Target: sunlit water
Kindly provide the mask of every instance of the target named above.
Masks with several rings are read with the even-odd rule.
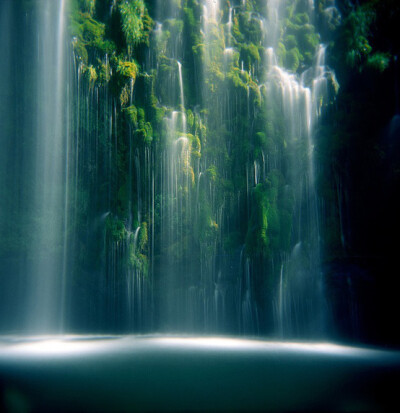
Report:
[[[23,405],[26,411],[251,411],[292,411],[307,410],[358,411],[387,409],[396,398],[391,385],[400,379],[400,356],[398,352],[346,346],[321,342],[283,342],[223,337],[141,336],[57,336],[24,338],[8,336],[0,340],[0,374],[4,407],[13,412]]]

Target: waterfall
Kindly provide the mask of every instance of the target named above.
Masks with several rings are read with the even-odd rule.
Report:
[[[162,255],[161,270],[163,274],[166,300],[162,305],[165,321],[169,329],[176,329],[184,311],[184,295],[180,286],[182,279],[182,266],[188,246],[185,235],[189,212],[188,203],[189,194],[191,189],[190,174],[191,167],[190,162],[190,143],[186,135],[186,118],[182,66],[181,62],[176,61],[176,79],[175,83],[178,87],[178,93],[172,92],[168,99],[173,100],[174,95],[179,98],[175,103],[180,110],[172,110],[170,117],[164,118],[165,130],[165,148],[162,154],[161,185],[161,191],[163,202],[161,221],[161,242],[160,246]]]
[[[205,28],[205,33],[207,30],[206,26],[211,22],[214,23],[218,23],[219,21],[220,1],[218,0],[203,0],[203,17]]]
[[[68,129],[66,84],[68,63],[66,45],[66,0],[54,1],[42,1],[35,12],[36,19],[36,46],[37,56],[32,70],[36,73],[36,103],[33,133],[36,141],[35,147],[34,182],[31,219],[34,226],[34,239],[30,246],[28,254],[32,262],[28,271],[29,293],[26,325],[27,330],[43,332],[53,331],[61,327],[64,308],[59,308],[59,302],[64,307],[66,280],[66,245],[67,241],[63,234],[68,218],[68,198],[66,177],[68,176]]]
[[[62,331],[67,314],[69,279],[68,266],[71,253],[69,248],[70,234],[67,229],[71,222],[70,209],[69,179],[72,165],[71,159],[70,54],[67,17],[69,13],[67,0],[42,0],[28,4],[6,0],[0,5],[1,27],[1,51],[4,61],[0,68],[1,87],[0,98],[1,153],[0,180],[2,195],[0,203],[0,230],[2,239],[0,249],[0,290],[13,291],[12,298],[4,297],[4,313],[8,314],[13,331],[22,332],[44,333]]]
[[[177,60],[178,70],[179,84],[180,98],[180,102],[183,113],[185,111],[184,92],[183,87],[182,65],[179,61],[178,62]],[[186,119],[184,115],[183,123],[184,121],[184,125],[182,127],[184,134],[186,131]]]
[[[184,312],[183,305],[184,297],[180,285],[183,281],[182,267],[186,262],[189,247],[186,235],[190,218],[190,196],[192,185],[192,170],[190,162],[190,142],[185,135],[186,127],[186,116],[184,112],[173,111],[170,118],[164,120],[166,127],[166,149],[162,156],[162,193],[164,204],[162,209],[161,226],[161,244],[163,260],[162,269],[165,279],[165,291],[168,297],[165,310],[170,324],[170,328],[176,328],[176,321]],[[184,100],[182,93],[181,105]]]
[[[316,21],[314,3],[271,0],[260,2],[205,0],[197,2],[146,2],[132,9],[129,2],[110,1],[103,7],[96,3],[41,0],[35,5],[16,5],[7,0],[1,6],[1,52],[18,68],[15,75],[6,64],[1,63],[1,127],[8,132],[0,156],[0,185],[5,195],[0,204],[0,217],[6,240],[0,249],[1,266],[18,275],[0,283],[17,291],[17,303],[26,303],[21,313],[13,303],[15,320],[31,331],[43,332],[74,328],[101,331],[191,331],[254,334],[274,331],[282,335],[304,335],[322,329],[313,314],[324,314],[320,269],[320,237],[318,200],[316,192],[315,130],[327,99],[332,74],[326,64],[327,45],[320,44],[312,22]],[[16,39],[21,51],[12,50],[9,33],[20,16],[22,27]],[[297,29],[307,33],[301,46],[294,34]],[[114,26],[122,20],[121,33],[113,37]],[[7,167],[13,177],[9,185]]]
[[[281,261],[280,278],[277,289],[278,314],[277,327],[281,334],[322,334],[323,304],[320,269],[320,244],[318,204],[315,186],[314,136],[316,124],[320,115],[322,102],[327,96],[327,80],[331,74],[325,65],[325,46],[320,44],[316,52],[313,65],[299,76],[278,65],[275,51],[278,45],[279,22],[282,21],[282,10],[280,2],[268,1],[268,15],[264,34],[267,58],[267,84],[268,95],[282,110],[286,127],[286,137],[290,155],[288,164],[289,180],[295,199],[292,250],[289,260]],[[299,159],[299,149],[306,147],[306,160]],[[310,2],[310,14],[314,11]],[[285,302],[285,311],[282,309]]]
[[[228,17],[227,28],[228,28],[227,33],[227,41],[228,47],[230,47],[232,40],[232,27],[233,23],[232,21],[233,7],[229,7]]]

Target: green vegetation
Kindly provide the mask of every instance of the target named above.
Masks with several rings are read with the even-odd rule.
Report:
[[[76,58],[81,62],[85,81],[90,90],[96,89],[113,103],[104,119],[100,116],[103,159],[108,159],[106,183],[100,193],[112,204],[107,226],[111,242],[129,243],[128,264],[148,274],[150,258],[149,242],[153,242],[156,263],[169,255],[174,265],[188,265],[216,253],[217,244],[230,253],[244,246],[245,254],[255,262],[270,264],[292,248],[294,195],[287,169],[293,157],[307,159],[307,147],[288,142],[287,129],[282,111],[274,102],[279,101],[280,90],[267,90],[265,60],[266,52],[262,17],[266,12],[264,1],[247,1],[245,6],[233,7],[231,32],[221,23],[203,21],[201,1],[193,0],[178,1],[165,4],[157,12],[153,3],[140,0],[117,1],[111,15],[106,13],[105,0],[100,2],[78,1],[72,12],[72,31]],[[280,65],[296,74],[311,66],[320,39],[313,21],[309,17],[303,3],[292,0],[288,2],[279,22],[276,54]],[[370,59],[369,65],[382,70],[391,58],[383,52]],[[181,105],[177,60],[182,64],[185,109]],[[218,18],[226,25],[230,3],[223,3]],[[281,159],[281,168],[267,168],[267,159]],[[154,217],[150,212],[153,204],[150,184],[153,179],[155,184]],[[135,245],[131,234],[134,226],[141,228]],[[271,288],[276,273],[261,276],[271,278],[268,282]],[[253,181],[256,166],[259,174],[257,186]],[[172,152],[177,160],[168,166]],[[134,216],[141,216],[141,221],[131,222]],[[160,15],[164,19],[157,24],[153,23]],[[166,192],[165,187],[174,187],[174,192]],[[326,8],[319,4],[321,16]],[[170,222],[165,221],[165,214],[169,214]]]
[[[72,39],[75,96],[69,96],[71,117],[70,172],[68,237],[75,241],[71,260],[77,268],[77,284],[92,271],[97,274],[106,267],[107,276],[122,281],[128,269],[157,282],[164,268],[182,275],[184,285],[197,287],[205,281],[204,273],[227,272],[229,259],[247,260],[252,265],[254,288],[267,295],[276,287],[281,265],[301,240],[304,251],[301,261],[311,263],[313,230],[305,231],[301,224],[311,219],[310,205],[315,201],[324,261],[329,262],[390,247],[386,241],[381,248],[376,240],[383,238],[383,228],[398,227],[396,194],[400,180],[398,132],[399,23],[400,7],[396,0],[337,1],[338,9],[328,0],[315,1],[314,15],[309,13],[307,1],[289,0],[282,2],[277,25],[267,31],[268,13],[265,0],[221,1],[217,21],[203,17],[203,2],[199,0],[148,1],[144,0],[72,0],[70,11],[69,29]],[[310,109],[305,99],[299,110],[312,110],[320,116],[314,136],[308,136],[303,125],[290,128],[288,117],[295,95],[312,86],[314,73],[311,69],[320,43],[327,49],[326,81],[320,84],[328,92]],[[2,253],[15,253],[19,248],[26,249],[40,223],[24,223],[25,230],[11,227],[3,218],[0,229],[8,236],[0,240]],[[316,201],[308,183],[311,153],[317,189]],[[298,79],[305,73],[296,91],[284,89],[286,79]],[[266,67],[272,45],[280,69]],[[8,193],[4,201],[10,211],[11,197]],[[227,26],[230,7],[232,12],[232,26]],[[391,205],[388,215],[382,203]],[[182,80],[178,74],[179,63],[182,69]],[[241,277],[242,267],[234,277]]]
[[[326,254],[326,259],[333,261],[354,256],[365,256],[369,254],[384,254],[391,249],[390,226],[398,226],[393,210],[399,206],[392,197],[398,186],[398,172],[399,168],[397,144],[390,138],[390,127],[395,111],[395,93],[393,83],[396,76],[396,57],[400,49],[397,20],[400,15],[399,4],[390,0],[380,1],[371,0],[350,8],[343,7],[342,24],[336,31],[331,51],[331,61],[335,68],[340,86],[340,92],[334,106],[330,107],[326,113],[319,129],[319,162],[323,167],[319,175],[319,193],[332,207],[328,215],[324,235]]]
[[[120,2],[119,9],[122,19],[122,29],[124,33],[127,45],[129,49],[138,45],[143,42],[148,44],[149,40],[149,34],[152,28],[152,21],[148,14],[145,4],[143,0],[126,0]]]

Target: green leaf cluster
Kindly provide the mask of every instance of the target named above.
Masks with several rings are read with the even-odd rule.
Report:
[[[119,8],[122,19],[122,29],[124,33],[127,45],[130,47],[138,46],[141,42],[148,44],[149,40],[149,34],[152,28],[153,23],[148,13],[147,9],[143,0],[125,0],[120,3]]]

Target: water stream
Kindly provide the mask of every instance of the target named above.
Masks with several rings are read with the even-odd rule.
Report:
[[[287,336],[306,336],[324,333],[324,301],[320,267],[318,200],[315,187],[314,134],[328,91],[328,82],[332,74],[325,63],[326,46],[318,43],[302,68],[288,69],[280,53],[286,9],[281,1],[266,1],[254,12],[246,2],[200,1],[194,24],[196,37],[185,36],[191,16],[176,2],[155,2],[151,10],[158,22],[152,27],[141,67],[131,60],[131,52],[125,57],[97,49],[90,41],[118,16],[118,2],[110,2],[102,15],[100,8],[84,5],[86,12],[103,20],[96,30],[95,20],[87,20],[74,38],[68,34],[71,4],[66,0],[41,0],[25,10],[26,27],[17,39],[25,53],[19,55],[10,46],[11,21],[15,21],[22,10],[8,1],[2,4],[2,46],[11,63],[19,59],[24,62],[9,87],[13,75],[7,65],[2,64],[2,107],[13,92],[17,97],[13,103],[18,113],[9,116],[20,129],[6,135],[1,164],[16,160],[11,171],[21,199],[7,187],[5,167],[0,171],[7,202],[0,207],[3,226],[20,218],[15,238],[11,227],[6,231],[9,246],[16,245],[15,251],[4,251],[3,267],[13,268],[15,282],[5,275],[3,285],[18,292],[9,322],[19,331],[41,332],[67,331],[71,328],[100,331],[179,331],[255,334],[266,332]],[[258,52],[240,43],[239,30],[251,32]],[[306,30],[312,30],[314,8],[309,4],[301,15]],[[288,242],[277,241],[277,228],[286,225]],[[18,137],[19,162],[12,148],[13,136]],[[84,39],[87,55],[80,53],[81,35]],[[253,238],[252,228],[259,226],[258,235]],[[5,130],[13,129],[4,116]],[[12,301],[6,292],[4,303]],[[22,116],[18,111],[21,104],[24,108]],[[197,50],[190,42],[197,40]]]

